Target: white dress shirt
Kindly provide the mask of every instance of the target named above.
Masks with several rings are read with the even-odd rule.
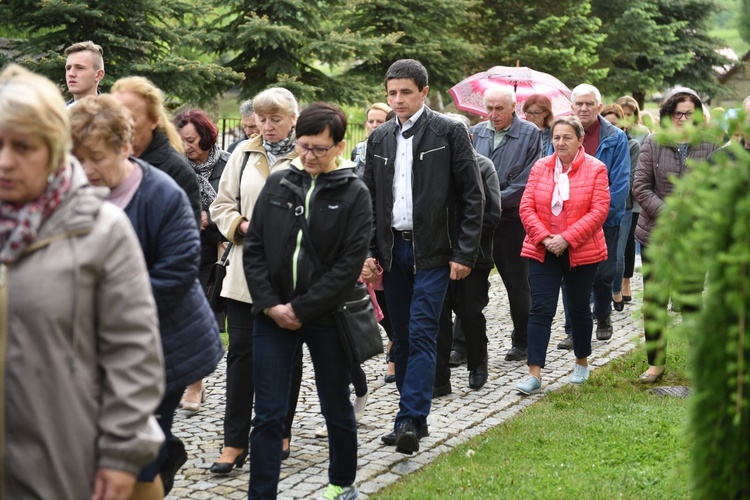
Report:
[[[412,179],[413,151],[413,136],[404,139],[403,133],[412,127],[423,113],[424,105],[401,126],[398,120],[399,129],[396,135],[397,141],[397,148],[394,166],[393,197],[394,201],[392,211],[392,227],[399,231],[413,231]]]

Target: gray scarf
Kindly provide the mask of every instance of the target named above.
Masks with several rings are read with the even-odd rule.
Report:
[[[200,186],[201,200],[201,206],[203,211],[208,211],[209,207],[216,197],[216,192],[210,183],[209,178],[216,164],[221,157],[221,151],[216,145],[211,148],[208,158],[205,163],[199,165],[188,158],[190,165],[196,174]]]

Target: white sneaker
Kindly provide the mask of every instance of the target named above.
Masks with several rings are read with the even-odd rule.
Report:
[[[589,377],[590,371],[588,368],[575,363],[573,372],[570,378],[570,383],[578,385],[583,384]]]
[[[320,438],[324,438],[328,437],[328,430],[325,424],[315,430],[314,434],[315,436]]]
[[[353,404],[354,413],[356,422],[360,421],[364,414],[369,392],[364,395],[365,396],[359,397],[355,397]]]

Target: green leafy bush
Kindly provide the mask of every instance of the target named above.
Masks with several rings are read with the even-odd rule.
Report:
[[[750,153],[740,144],[734,143],[715,154],[707,161],[691,164],[691,171],[679,179],[674,179],[675,191],[666,201],[666,209],[661,213],[649,247],[654,278],[644,302],[665,303],[671,297],[673,309],[683,310],[682,321],[678,323],[665,310],[651,309],[656,327],[675,330],[691,340],[693,389],[690,423],[695,445],[693,452],[693,492],[697,498],[742,498],[750,496],[750,373],[747,366],[750,355],[750,339],[747,334],[750,311]],[[720,138],[724,133],[717,128],[713,130],[691,130],[691,138],[696,139],[707,133]],[[660,134],[660,140],[669,140],[668,134]],[[750,138],[750,125],[743,132]],[[697,312],[686,312],[695,305]]]

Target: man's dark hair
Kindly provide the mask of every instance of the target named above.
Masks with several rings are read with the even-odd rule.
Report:
[[[323,133],[327,128],[332,138],[335,145],[343,140],[347,129],[347,119],[346,115],[340,107],[326,103],[321,102],[317,102],[310,105],[303,110],[298,117],[295,129],[295,133],[297,137],[317,135]]]
[[[428,73],[425,67],[418,61],[411,59],[401,59],[392,64],[387,71],[384,83],[387,89],[387,82],[392,79],[412,79],[417,86],[419,91],[422,91],[428,84]]]

